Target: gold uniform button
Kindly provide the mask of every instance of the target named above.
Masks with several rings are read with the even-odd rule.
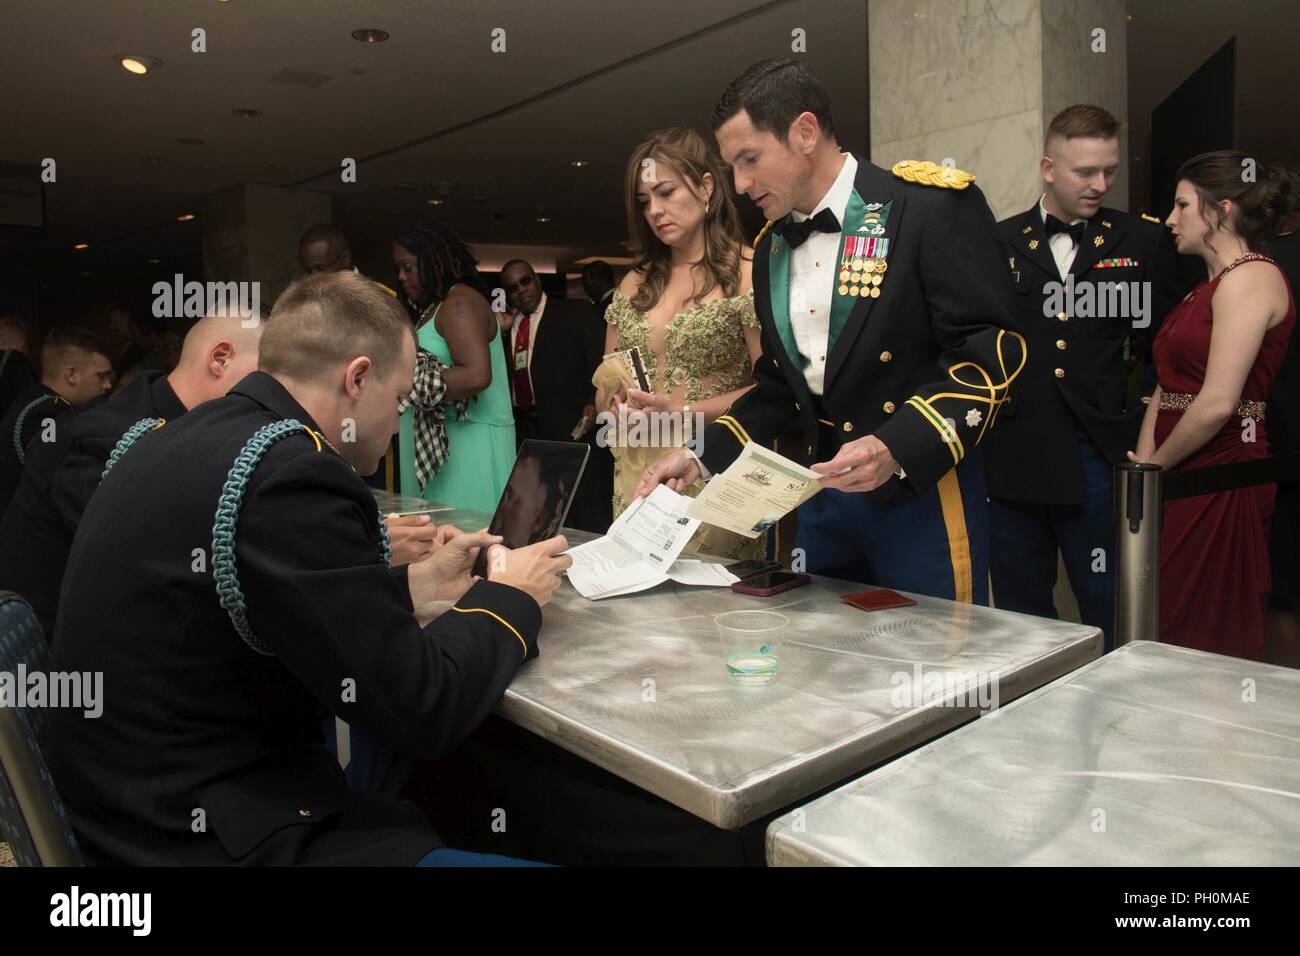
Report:
[[[1065,373],[1064,369],[1058,367],[1054,371],[1054,375],[1059,379],[1063,379],[1066,373]]]
[[[880,354],[880,361],[884,363],[889,363],[892,359],[892,353],[888,351],[885,351]]]
[[[853,427],[853,423],[850,421],[845,421],[842,426],[844,431],[848,432],[852,431]]]
[[[1058,349],[1063,351],[1067,349],[1067,344],[1066,340],[1058,339],[1055,344]]]
[[[883,408],[884,412],[891,414],[895,411],[895,405],[892,401],[888,401],[883,404]]]
[[[1068,321],[1068,317],[1066,313],[1060,312],[1057,316],[1058,320],[1063,322]]]

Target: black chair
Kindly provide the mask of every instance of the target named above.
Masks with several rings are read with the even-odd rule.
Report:
[[[9,843],[19,866],[77,866],[85,864],[43,754],[48,722],[46,709],[18,707],[16,700],[13,707],[0,705],[0,836]],[[49,647],[29,604],[14,592],[0,591],[0,672],[8,674],[17,692],[18,664],[24,664],[27,672],[48,672]]]

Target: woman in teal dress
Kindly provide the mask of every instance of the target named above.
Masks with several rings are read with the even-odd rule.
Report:
[[[401,415],[399,427],[399,460],[402,493],[461,508],[493,513],[502,493],[515,458],[515,434],[504,351],[499,345],[499,325],[489,306],[486,287],[477,271],[477,261],[459,238],[448,228],[432,222],[406,229],[393,244],[393,255],[406,303],[416,321],[418,346],[442,363],[441,376],[445,389],[442,406],[447,448],[446,460],[420,486],[415,452],[420,410],[408,407]]]

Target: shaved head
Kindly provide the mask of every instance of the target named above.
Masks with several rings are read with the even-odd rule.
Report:
[[[168,380],[181,402],[191,409],[197,405],[223,395],[235,384],[257,368],[260,341],[265,322],[262,317],[243,318],[237,314],[214,313],[201,318],[186,334],[176,369],[168,376]]]

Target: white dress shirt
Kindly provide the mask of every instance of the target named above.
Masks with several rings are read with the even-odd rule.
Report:
[[[536,311],[530,314],[529,336],[527,356],[528,377],[530,388],[534,385],[531,375],[531,367],[535,342],[538,328],[547,302],[546,293],[542,292]],[[518,330],[524,313],[519,313],[515,318],[510,330],[510,355],[508,361],[508,370],[513,383],[513,375],[515,370],[514,359]],[[536,393],[534,389],[534,403],[537,399]]]
[[[829,340],[830,316],[839,268],[838,257],[842,233],[813,232],[804,243],[790,251],[789,288],[789,313],[793,334],[810,391],[817,395],[822,395]],[[810,215],[793,210],[792,221],[803,222],[824,209],[830,209],[840,221],[842,230],[845,210],[853,189],[857,168],[856,159],[849,153],[842,153],[843,164],[835,180]]]
[[[1062,279],[1067,275],[1079,248],[1068,233],[1058,232],[1050,238],[1049,245],[1058,269],[1058,273]],[[1039,207],[1041,220],[1045,225],[1047,213],[1041,197]],[[1080,218],[1075,218],[1068,224],[1072,225],[1087,221]]]

